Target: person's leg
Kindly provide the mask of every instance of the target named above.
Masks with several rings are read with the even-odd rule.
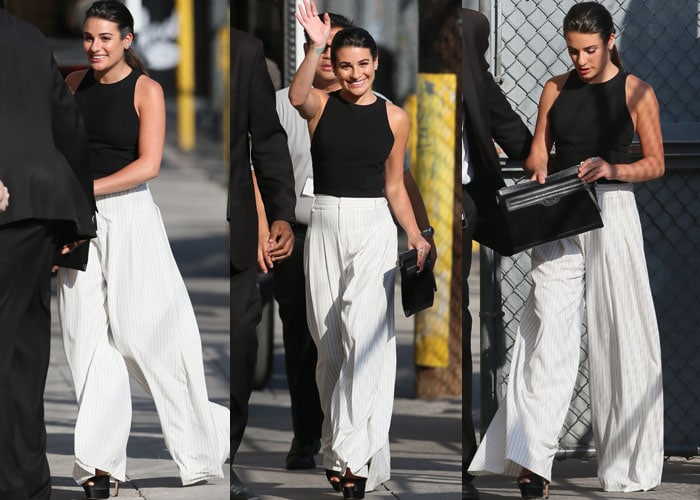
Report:
[[[354,475],[367,478],[366,485],[369,490],[390,478],[389,430],[392,412],[396,369],[396,356],[394,312],[394,291],[397,255],[397,231],[385,199],[373,200],[358,200],[359,207],[349,206],[341,209],[339,226],[343,229],[344,263],[343,279],[345,287],[340,297],[341,315],[341,337],[343,356],[338,382],[332,397],[330,423],[333,430],[333,449],[341,465]]]
[[[231,414],[230,419],[230,482],[230,500],[237,499],[255,498],[253,494],[244,484],[238,476],[234,468],[235,455],[240,446],[248,419],[248,404],[252,391],[258,344],[256,332],[256,327],[261,318],[262,308],[260,293],[256,285],[257,270],[255,266],[244,269],[236,269],[231,262],[230,267],[230,354],[231,358],[230,391]]]
[[[579,238],[573,237],[532,248],[532,287],[525,305],[513,348],[506,395],[482,440],[468,471],[476,475],[485,471],[519,476],[523,467],[550,481],[553,458],[558,448],[558,437],[566,416],[578,371],[582,323],[582,305],[584,289],[584,263]]]
[[[256,333],[256,325],[260,321],[262,308],[260,294],[256,284],[257,271],[255,267],[250,267],[246,269],[236,269],[231,264],[230,285],[230,329],[231,374],[230,378],[231,416],[231,464],[235,459],[235,455],[242,440],[248,417],[248,403],[252,390],[258,343]]]
[[[330,421],[332,398],[337,385],[343,358],[343,351],[341,339],[341,319],[340,294],[344,286],[342,275],[343,264],[338,242],[338,209],[335,197],[317,196],[314,202],[314,208],[304,245],[304,257],[306,308],[307,321],[311,335],[317,350],[317,360],[315,373],[320,403],[324,417],[321,430],[321,449],[324,469],[343,472],[332,447],[333,431]]]
[[[0,498],[7,500],[43,500],[50,498],[51,482],[46,452],[46,438],[43,397],[49,361],[50,341],[50,272],[55,246],[49,223],[28,221],[3,226],[0,230],[0,284],[0,360],[0,447],[3,451],[0,458]]]
[[[592,421],[598,461],[598,475],[604,491],[633,491],[653,489],[661,483],[663,462],[663,421],[662,368],[659,335],[644,254],[642,233],[632,188],[599,187],[599,196],[605,227],[587,235],[587,304],[589,383]]]
[[[63,338],[63,346],[71,373],[78,406],[78,411],[74,433],[75,452],[74,479],[80,484],[84,483],[101,471],[107,473],[120,481],[126,481],[126,452],[131,424],[131,397],[128,372],[123,357],[114,346],[111,336],[109,320],[109,300],[103,269],[108,257],[107,242],[110,238],[109,218],[100,212],[96,215],[98,222],[98,237],[85,244],[90,246],[86,271],[60,268],[57,274],[58,311]]]
[[[123,356],[130,373],[153,397],[167,448],[178,467],[182,485],[190,485],[209,478],[223,477],[222,465],[229,453],[230,425],[229,409],[209,401],[204,370],[201,339],[194,311],[182,277],[172,254],[160,213],[147,188],[139,188],[101,200],[102,213],[109,208],[114,215],[110,222],[110,235],[105,263],[105,279],[107,290],[110,329],[114,346]]]
[[[477,211],[473,201],[466,190],[462,188],[462,206],[464,215],[462,233],[462,250],[461,254],[462,290],[462,470],[463,496],[464,500],[478,498],[478,494],[471,483],[473,476],[466,471],[477,449],[476,437],[472,413],[472,353],[471,346],[472,326],[473,322],[471,313],[469,309],[470,295],[468,279],[470,274],[472,259],[472,244],[476,221]]]
[[[315,377],[317,351],[309,330],[306,315],[305,278],[303,264],[303,250],[306,233],[306,228],[295,227],[295,241],[292,255],[282,262],[275,264],[274,271],[274,294],[279,306],[279,314],[282,321],[285,356],[285,366],[291,402],[292,422],[294,437],[286,461],[286,468],[291,469],[306,469],[315,467],[314,455],[318,450],[323,418]]]

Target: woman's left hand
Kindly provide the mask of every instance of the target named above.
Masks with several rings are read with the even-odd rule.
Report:
[[[415,248],[417,253],[417,264],[418,268],[422,271],[426,260],[430,253],[431,244],[422,236],[419,232],[418,235],[413,237],[409,238],[408,244],[408,248],[411,249]]]
[[[88,240],[77,240],[79,241],[72,242],[64,245],[59,251],[60,255],[65,255],[70,253],[81,244],[87,244]],[[53,265],[51,269],[51,273],[55,273],[57,271],[59,266]]]
[[[580,163],[578,177],[585,182],[592,182],[603,178],[611,180],[615,178],[615,167],[600,157],[592,157],[585,160]]]

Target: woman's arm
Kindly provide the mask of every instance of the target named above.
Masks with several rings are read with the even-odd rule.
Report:
[[[428,228],[430,225],[429,219],[423,198],[410,170],[404,167],[404,174],[403,179],[405,188],[411,204],[418,227],[422,231]],[[437,252],[433,235],[424,236],[430,247],[429,257],[434,267],[437,259]]]
[[[538,113],[535,131],[530,152],[524,163],[524,169],[531,174],[531,180],[536,180],[540,183],[544,183],[547,173],[547,168],[549,156],[553,142],[550,128],[549,113],[554,102],[558,96],[564,83],[565,83],[567,75],[559,75],[547,81],[543,89],[538,109]]]
[[[627,103],[641,147],[642,158],[635,162],[627,164],[610,164],[603,158],[599,158],[594,161],[589,159],[584,162],[580,169],[579,177],[590,182],[602,178],[618,180],[628,182],[641,182],[655,179],[662,176],[665,170],[663,143],[660,124],[658,101],[651,86],[633,75],[628,75],[626,82],[626,89]]]
[[[303,27],[311,40],[309,47],[301,64],[293,77],[289,90],[289,98],[291,103],[307,121],[319,115],[319,111],[327,97],[325,93],[312,87],[317,66],[322,54],[326,49],[331,29],[330,16],[326,13],[322,21],[319,16],[314,2],[304,1],[304,7],[300,4],[299,12],[295,13],[296,18]]]
[[[258,222],[258,246],[257,259],[259,270],[267,274],[269,268],[273,268],[273,263],[268,253],[270,245],[269,241],[270,231],[262,197],[258,185],[256,176],[254,170],[251,171],[253,182]]]
[[[420,270],[430,250],[430,245],[422,236],[415,217],[411,203],[404,184],[404,159],[410,124],[408,116],[400,107],[387,103],[387,110],[390,126],[394,135],[394,144],[385,164],[385,194],[392,212],[407,235],[408,241],[408,249],[417,249],[417,264]]]
[[[133,188],[156,177],[159,173],[165,138],[165,102],[162,88],[159,83],[144,75],[138,78],[135,91],[134,104],[139,119],[138,158],[115,173],[105,177],[95,180],[94,187],[95,195],[101,195],[118,192]]]

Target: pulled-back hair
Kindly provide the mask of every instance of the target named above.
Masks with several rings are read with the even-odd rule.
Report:
[[[334,37],[331,46],[331,61],[334,66],[336,63],[336,57],[337,51],[341,48],[348,47],[369,48],[373,60],[377,58],[378,52],[377,46],[375,41],[368,31],[362,28],[353,26],[339,31]]]
[[[330,12],[325,12],[318,15],[323,21],[324,17],[324,14],[328,13],[330,20],[331,24],[331,28],[340,28],[342,29],[354,26],[354,22],[342,15]],[[311,43],[308,33],[304,29],[304,36],[307,44]]]
[[[124,4],[118,1],[112,0],[101,0],[93,3],[86,12],[85,17],[85,21],[89,18],[97,18],[109,21],[116,24],[120,33],[120,38],[123,39],[130,33],[135,37],[133,16]],[[131,47],[125,49],[125,59],[127,64],[131,67],[140,70],[143,74],[148,74],[142,61]]]
[[[605,44],[607,43],[611,34],[615,33],[615,28],[611,14],[604,6],[596,2],[591,1],[578,3],[571,7],[564,18],[563,25],[563,30],[565,34],[571,32],[576,32],[588,34],[599,34]],[[613,46],[610,56],[613,63],[622,70],[622,64],[616,46]]]

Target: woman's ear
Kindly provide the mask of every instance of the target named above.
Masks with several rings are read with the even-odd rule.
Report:
[[[607,46],[609,51],[611,51],[614,45],[615,39],[615,32],[611,33],[609,38],[607,42]]]

